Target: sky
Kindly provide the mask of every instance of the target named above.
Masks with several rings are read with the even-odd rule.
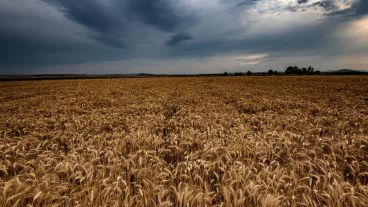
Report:
[[[58,74],[63,73],[106,74],[161,73],[179,74],[236,72],[278,70],[282,71],[289,65],[304,67],[311,65],[320,70],[348,68],[362,70],[368,69],[368,0],[0,0],[0,74]]]

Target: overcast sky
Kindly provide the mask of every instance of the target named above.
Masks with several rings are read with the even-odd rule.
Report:
[[[269,69],[283,70],[287,65],[307,66],[311,65],[320,70],[337,69],[341,68],[368,69],[368,0],[0,0],[0,74],[23,73],[96,73],[100,74],[115,73],[210,73],[240,71],[265,71]]]

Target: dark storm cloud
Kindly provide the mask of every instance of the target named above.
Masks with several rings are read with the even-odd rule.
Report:
[[[44,2],[52,3],[57,6],[71,19],[97,32],[98,33],[95,38],[100,40],[110,45],[120,47],[124,47],[124,43],[121,37],[125,28],[125,19],[121,16],[124,12],[120,5],[116,5],[104,4],[103,1],[95,0],[77,0],[79,1],[71,0],[48,0]]]
[[[0,73],[8,73],[17,72],[12,69],[16,67],[26,70],[30,67],[43,65],[79,63],[91,61],[102,61],[115,60],[122,57],[122,51],[105,45],[90,39],[91,32],[64,17],[49,5],[38,0],[16,0],[12,1],[0,1]]]
[[[338,8],[337,7],[334,0],[323,0],[325,1],[320,1],[315,3],[315,4],[313,5],[318,6],[328,11],[334,10]]]
[[[237,7],[248,6],[254,4],[258,1],[260,0],[234,0],[235,3]],[[223,0],[225,1],[227,0]],[[227,2],[229,2],[228,0]]]
[[[345,10],[336,12],[331,15],[338,16],[342,16],[347,19],[351,19],[358,18],[364,16],[368,14],[368,0],[358,0],[354,1],[351,7]]]
[[[323,9],[328,12],[327,16],[334,17],[342,17],[347,19],[358,18],[360,17],[368,14],[368,1],[366,0],[354,0],[351,7],[347,8],[343,10],[338,10],[337,4],[336,0],[321,0],[313,3],[309,5],[305,5],[311,1],[307,0],[297,0],[299,6],[290,7],[292,11],[293,10],[296,11],[300,9],[305,9],[305,7],[310,8],[314,7],[318,7]]]
[[[78,59],[77,56],[70,56],[70,59],[64,58],[70,54],[75,54],[74,50],[83,53],[87,50],[87,43],[83,38],[73,35],[74,32],[79,33],[84,33],[77,26],[70,22],[65,22],[65,19],[59,17],[53,13],[53,10],[46,5],[32,0],[28,1],[21,1],[16,0],[12,1],[0,1],[0,65],[17,65],[40,64],[45,64],[57,62],[60,63],[71,60],[71,58]],[[0,67],[1,70],[7,70],[7,67]]]
[[[91,61],[92,58],[95,61],[102,61],[115,60],[122,57],[118,52],[101,46],[99,47],[76,41],[58,39],[54,42],[52,40],[37,41],[20,37],[0,35],[0,65],[6,66],[13,65],[17,66],[34,65],[66,64],[73,63],[79,63]],[[0,74],[2,68],[0,66]]]
[[[210,57],[233,54],[252,53],[264,53],[270,56],[311,55],[318,55],[338,51],[344,53],[345,49],[334,47],[339,42],[330,36],[345,25],[350,21],[360,19],[368,13],[368,0],[354,0],[352,6],[341,7],[340,2],[351,2],[351,0],[319,0],[278,1],[276,6],[272,0],[202,0],[192,1],[178,0],[174,1],[170,0],[16,0],[8,1],[0,0],[0,65],[4,66],[21,65],[35,65],[81,63],[127,60],[137,58],[161,60],[166,60],[183,58]]]
[[[368,1],[366,0],[359,0],[361,1],[357,2],[353,5],[354,11],[355,14],[358,15],[367,15],[368,13]]]
[[[25,65],[79,63],[91,61],[100,61],[121,60],[129,57],[135,43],[131,41],[138,41],[147,34],[134,34],[147,27],[152,27],[165,32],[173,32],[186,19],[182,16],[176,14],[169,2],[164,0],[154,1],[131,0],[125,1],[114,0],[110,1],[92,0],[52,0],[48,1],[38,0],[27,0],[23,1],[15,0],[13,1],[0,1],[0,25],[0,65]],[[111,47],[111,49],[88,39],[91,38]],[[79,24],[94,32],[89,32],[82,28],[76,29]],[[62,18],[56,11],[60,11],[66,18]],[[142,22],[141,26],[133,22]],[[133,28],[137,30],[132,32]]]
[[[64,54],[70,51],[74,51],[72,45],[64,45],[56,43],[48,42],[46,39],[45,42],[41,42],[28,39],[17,36],[8,35],[0,34],[0,42],[1,46],[0,53],[0,65],[6,65],[17,64],[21,65],[26,64],[34,64],[41,63],[46,64],[55,62],[51,56],[58,56],[55,54]],[[65,59],[58,62],[61,63],[66,60]]]
[[[152,1],[142,0],[128,0],[124,1],[114,0],[110,1],[92,0],[53,0],[46,2],[51,2],[58,7],[71,19],[97,32],[98,34],[96,38],[112,46],[125,47],[124,41],[127,31],[132,29],[127,25],[135,21],[140,21],[149,26],[151,26],[166,32],[174,32],[178,25],[189,19],[182,16],[173,9],[169,0],[156,0]]]
[[[314,25],[307,27],[302,27],[290,29],[278,34],[270,34],[266,33],[241,39],[230,39],[225,41],[220,37],[210,40],[204,40],[198,41],[194,38],[190,44],[183,45],[171,51],[170,55],[179,57],[186,56],[201,56],[203,57],[229,54],[244,53],[260,53],[267,52],[276,56],[286,54],[290,56],[303,54],[314,55],[322,54],[324,50],[328,49],[328,46],[330,42],[330,38],[327,34],[332,33],[337,23],[332,23],[329,25]]]
[[[169,46],[173,47],[179,44],[180,43],[191,40],[192,39],[194,38],[190,35],[185,33],[178,33],[176,34],[171,36],[169,40],[165,43]]]
[[[303,4],[308,2],[308,0],[298,0],[296,1],[300,4]]]
[[[169,32],[173,31],[177,28],[179,24],[186,20],[178,14],[179,12],[174,11],[170,4],[170,1],[164,0],[149,0],[151,1],[143,0],[127,0],[127,4],[132,16],[136,17],[145,23],[153,26],[161,30]]]
[[[332,12],[339,8],[337,7],[336,2],[337,4],[336,0],[323,0],[311,3],[312,4],[308,4],[311,2],[308,0],[297,0],[298,5],[289,7],[290,10],[293,11],[299,11],[308,9],[313,8],[319,8],[324,10],[327,12]]]

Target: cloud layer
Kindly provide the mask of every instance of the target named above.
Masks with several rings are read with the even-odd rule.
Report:
[[[63,73],[67,67],[75,69],[75,73],[83,72],[104,73],[166,72],[179,73],[193,72],[192,69],[183,71],[185,63],[198,72],[213,72],[223,70],[243,70],[247,69],[264,70],[271,68],[281,68],[297,59],[300,65],[312,60],[316,67],[353,67],[361,69],[366,62],[356,57],[364,57],[368,52],[368,45],[364,45],[368,28],[363,26],[367,23],[368,1],[362,0],[181,0],[174,1],[164,0],[28,0],[0,0],[0,73],[31,73],[36,71]],[[350,66],[337,61],[329,63],[322,58],[341,59],[342,56],[350,63],[355,60]],[[115,66],[98,69],[92,65],[100,66],[105,64]],[[151,71],[159,68],[161,63],[163,71]],[[151,68],[150,63],[158,66]]]

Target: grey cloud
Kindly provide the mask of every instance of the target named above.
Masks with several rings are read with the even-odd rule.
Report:
[[[169,46],[173,47],[179,44],[180,43],[191,40],[192,39],[194,38],[190,35],[186,33],[178,33],[173,35],[172,35],[168,41],[165,43]]]

